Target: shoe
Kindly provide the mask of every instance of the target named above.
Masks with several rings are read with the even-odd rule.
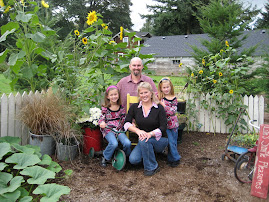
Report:
[[[102,157],[100,164],[102,167],[106,167],[108,162],[109,164],[110,162],[111,161],[104,159],[106,158]]]
[[[144,173],[145,176],[151,176],[155,174],[160,171],[160,167],[159,166],[155,169],[150,171],[145,170]]]
[[[180,164],[180,160],[176,161],[172,161],[174,162],[167,161],[167,164],[171,167],[176,167]]]

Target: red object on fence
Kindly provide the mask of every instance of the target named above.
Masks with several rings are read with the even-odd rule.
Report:
[[[269,179],[269,125],[261,124],[260,129],[259,142],[256,154],[255,168],[254,175],[252,181],[251,191],[251,195],[261,198],[265,199],[267,198]]]
[[[99,129],[95,129],[85,128],[85,132],[83,138],[84,143],[83,146],[83,153],[87,155],[89,154],[89,149],[93,147],[94,149],[94,151],[101,151],[102,147],[102,140],[103,138],[101,133]]]

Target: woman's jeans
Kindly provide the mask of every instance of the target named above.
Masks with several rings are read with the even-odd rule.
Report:
[[[112,154],[113,156],[115,150],[118,146],[118,142],[116,136],[113,132],[109,132],[109,133],[105,135],[106,140],[108,141],[108,145],[107,146],[103,152],[103,155],[106,160],[110,160],[112,158]],[[126,156],[129,156],[131,152],[131,142],[128,138],[124,133],[120,133],[119,135],[118,133],[118,140],[120,141],[123,146],[123,151],[124,151]]]
[[[168,153],[167,160],[168,162],[172,162],[177,161],[181,159],[181,157],[178,152],[177,147],[178,132],[178,128],[173,128],[175,129],[167,129],[166,131],[168,138],[168,145],[169,145],[168,149]]]
[[[142,158],[143,160],[144,170],[150,171],[155,170],[158,166],[158,164],[155,157],[155,153],[153,152],[161,153],[165,148],[168,144],[168,139],[163,137],[161,137],[158,141],[154,138],[156,137],[152,137],[146,142],[145,143],[146,139],[142,141],[139,140],[138,144],[136,146],[132,151],[129,157],[129,162],[132,164],[138,164],[142,162]]]

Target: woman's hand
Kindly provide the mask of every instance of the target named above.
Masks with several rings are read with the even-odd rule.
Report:
[[[143,130],[138,129],[135,131],[136,133],[139,137],[139,139],[145,135],[143,134],[145,134],[147,133]]]
[[[100,128],[105,128],[106,127],[106,123],[105,122],[101,122],[100,124]]]
[[[145,139],[147,140],[144,142],[147,142],[149,138],[153,137],[151,135],[151,133],[148,133],[146,132],[144,133],[140,136],[139,135],[139,140],[142,141]]]

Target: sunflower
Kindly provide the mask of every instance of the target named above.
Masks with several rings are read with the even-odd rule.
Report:
[[[78,30],[74,30],[75,35],[79,36],[79,34],[80,34]]]
[[[41,2],[41,3],[44,8],[49,8],[49,4],[48,4],[43,0]]]
[[[0,6],[3,7],[5,6],[3,0],[0,0]]]
[[[205,67],[205,61],[206,60],[202,59],[202,63]]]
[[[182,63],[180,63],[179,66],[180,68],[182,65]]]
[[[121,25],[120,30],[120,40],[124,39],[123,38],[123,27]]]
[[[221,48],[220,53],[223,53],[225,51],[222,49]]]
[[[203,70],[201,70],[200,69],[199,74],[203,74]]]
[[[4,13],[8,13],[10,8],[12,7],[10,6],[8,6],[4,11]]]
[[[217,82],[218,81],[213,79],[213,83],[216,84]]]
[[[103,28],[107,30],[108,28],[108,26],[106,26]]]
[[[85,38],[82,38],[83,45],[84,43],[86,46],[87,42],[87,38],[83,37]]]
[[[229,93],[232,94],[233,94],[233,90],[230,90]]]
[[[225,41],[225,44],[228,48],[229,46],[229,45],[228,41]]]
[[[92,24],[97,21],[97,16],[95,11],[90,12],[88,13],[87,22],[85,22],[89,25],[93,25]]]
[[[223,76],[222,72],[219,72],[219,76]]]
[[[115,43],[115,40],[114,42],[113,40],[109,42],[110,45]]]
[[[191,73],[191,77],[194,77],[194,73]]]

